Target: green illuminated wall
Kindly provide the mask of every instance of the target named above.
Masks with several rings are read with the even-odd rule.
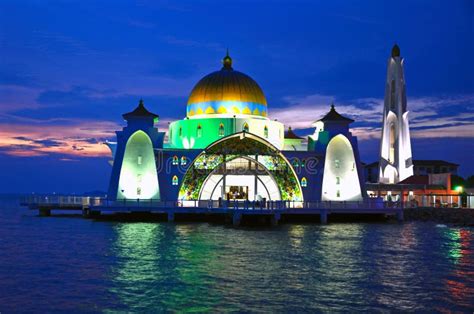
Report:
[[[148,135],[142,131],[137,131],[128,139],[126,146],[122,165],[120,173],[120,177],[118,186],[117,199],[159,199],[160,197],[155,159],[152,143]]]
[[[212,143],[226,136],[243,131],[245,124],[248,124],[249,132],[265,139],[279,149],[283,148],[284,127],[282,123],[263,118],[243,117],[234,117],[221,116],[221,117],[185,119],[174,122],[170,124],[168,136],[168,145],[170,148],[199,149],[204,149]],[[220,133],[219,130],[221,123],[224,128],[224,134]],[[198,132],[198,126],[202,127]],[[265,132],[265,127],[267,128],[268,132]]]

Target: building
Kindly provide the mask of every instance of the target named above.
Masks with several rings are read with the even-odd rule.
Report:
[[[333,105],[327,114],[313,124],[315,131],[307,140],[299,137],[289,128],[286,133],[283,123],[269,119],[268,105],[262,89],[251,77],[233,69],[231,57],[227,54],[223,60],[223,68],[202,78],[192,90],[188,99],[185,119],[170,123],[166,143],[165,132],[157,129],[156,124],[158,116],[146,109],[142,100],[135,110],[123,115],[128,124],[120,131],[116,131],[117,143],[108,143],[113,155],[113,166],[108,195],[109,199],[115,200],[134,199],[179,200],[184,205],[197,200],[248,200],[291,201],[295,204],[302,201],[360,201],[366,196],[364,174],[360,161],[356,137],[352,136],[349,125],[354,121],[339,114]]]
[[[412,153],[411,148],[409,125],[406,94],[403,64],[403,59],[400,55],[400,48],[395,44],[388,62],[384,102],[382,132],[379,165],[379,183],[397,183],[413,175]]]
[[[449,173],[452,175],[457,175],[459,165],[457,164],[442,160],[413,160],[413,171],[415,176],[434,174],[438,174]],[[365,173],[365,177],[367,182],[374,183],[378,182],[379,174],[379,162],[374,162],[369,164],[364,164]]]
[[[366,186],[369,197],[381,197],[385,200],[402,201],[408,207],[415,207],[419,206],[426,207],[462,207],[462,199],[459,192],[451,189],[451,173],[441,173],[439,174],[415,175],[410,177],[396,184],[368,183]]]

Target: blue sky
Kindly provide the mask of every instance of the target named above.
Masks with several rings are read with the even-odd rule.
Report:
[[[235,68],[252,76],[263,88],[269,104],[269,115],[293,127],[301,135],[311,134],[310,123],[326,112],[333,101],[340,112],[355,119],[354,133],[358,135],[362,159],[368,162],[377,160],[387,58],[394,43],[398,43],[404,58],[414,159],[444,159],[461,164],[461,175],[474,174],[474,80],[472,74],[474,67],[474,1],[461,1],[239,1],[235,2],[209,1],[1,1],[0,6],[0,173],[0,192],[79,192],[106,189],[110,172],[108,150],[100,142],[114,138],[114,132],[124,125],[120,115],[134,108],[141,97],[150,110],[160,115],[160,127],[165,130],[167,122],[184,117],[187,97],[193,86],[203,75],[220,68],[220,61],[229,47]]]

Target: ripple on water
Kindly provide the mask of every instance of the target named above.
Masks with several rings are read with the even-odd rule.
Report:
[[[66,217],[41,218],[18,207],[14,201],[3,201],[0,205],[0,219],[3,223],[0,232],[0,311],[106,311],[185,310],[198,312],[215,311],[253,311],[258,312],[281,311],[461,311],[468,312],[474,308],[474,267],[473,230],[468,228],[441,227],[428,223],[381,224],[375,223],[354,223],[321,225],[315,224],[294,224],[270,228],[236,229],[228,226],[193,223],[184,224],[105,222]]]

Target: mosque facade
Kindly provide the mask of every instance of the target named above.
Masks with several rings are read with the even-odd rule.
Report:
[[[113,200],[138,199],[187,202],[196,200],[301,201],[361,201],[365,197],[364,172],[360,162],[357,139],[350,131],[350,124],[354,121],[338,113],[333,104],[324,117],[315,117],[314,133],[305,139],[298,136],[281,122],[269,118],[269,107],[264,94],[258,83],[249,76],[233,69],[232,58],[227,54],[223,60],[222,68],[203,77],[192,90],[188,99],[185,119],[170,123],[167,132],[156,127],[158,115],[149,111],[142,100],[134,110],[122,116],[128,124],[121,130],[116,132],[117,142],[108,144],[113,154],[112,173],[107,197]]]

